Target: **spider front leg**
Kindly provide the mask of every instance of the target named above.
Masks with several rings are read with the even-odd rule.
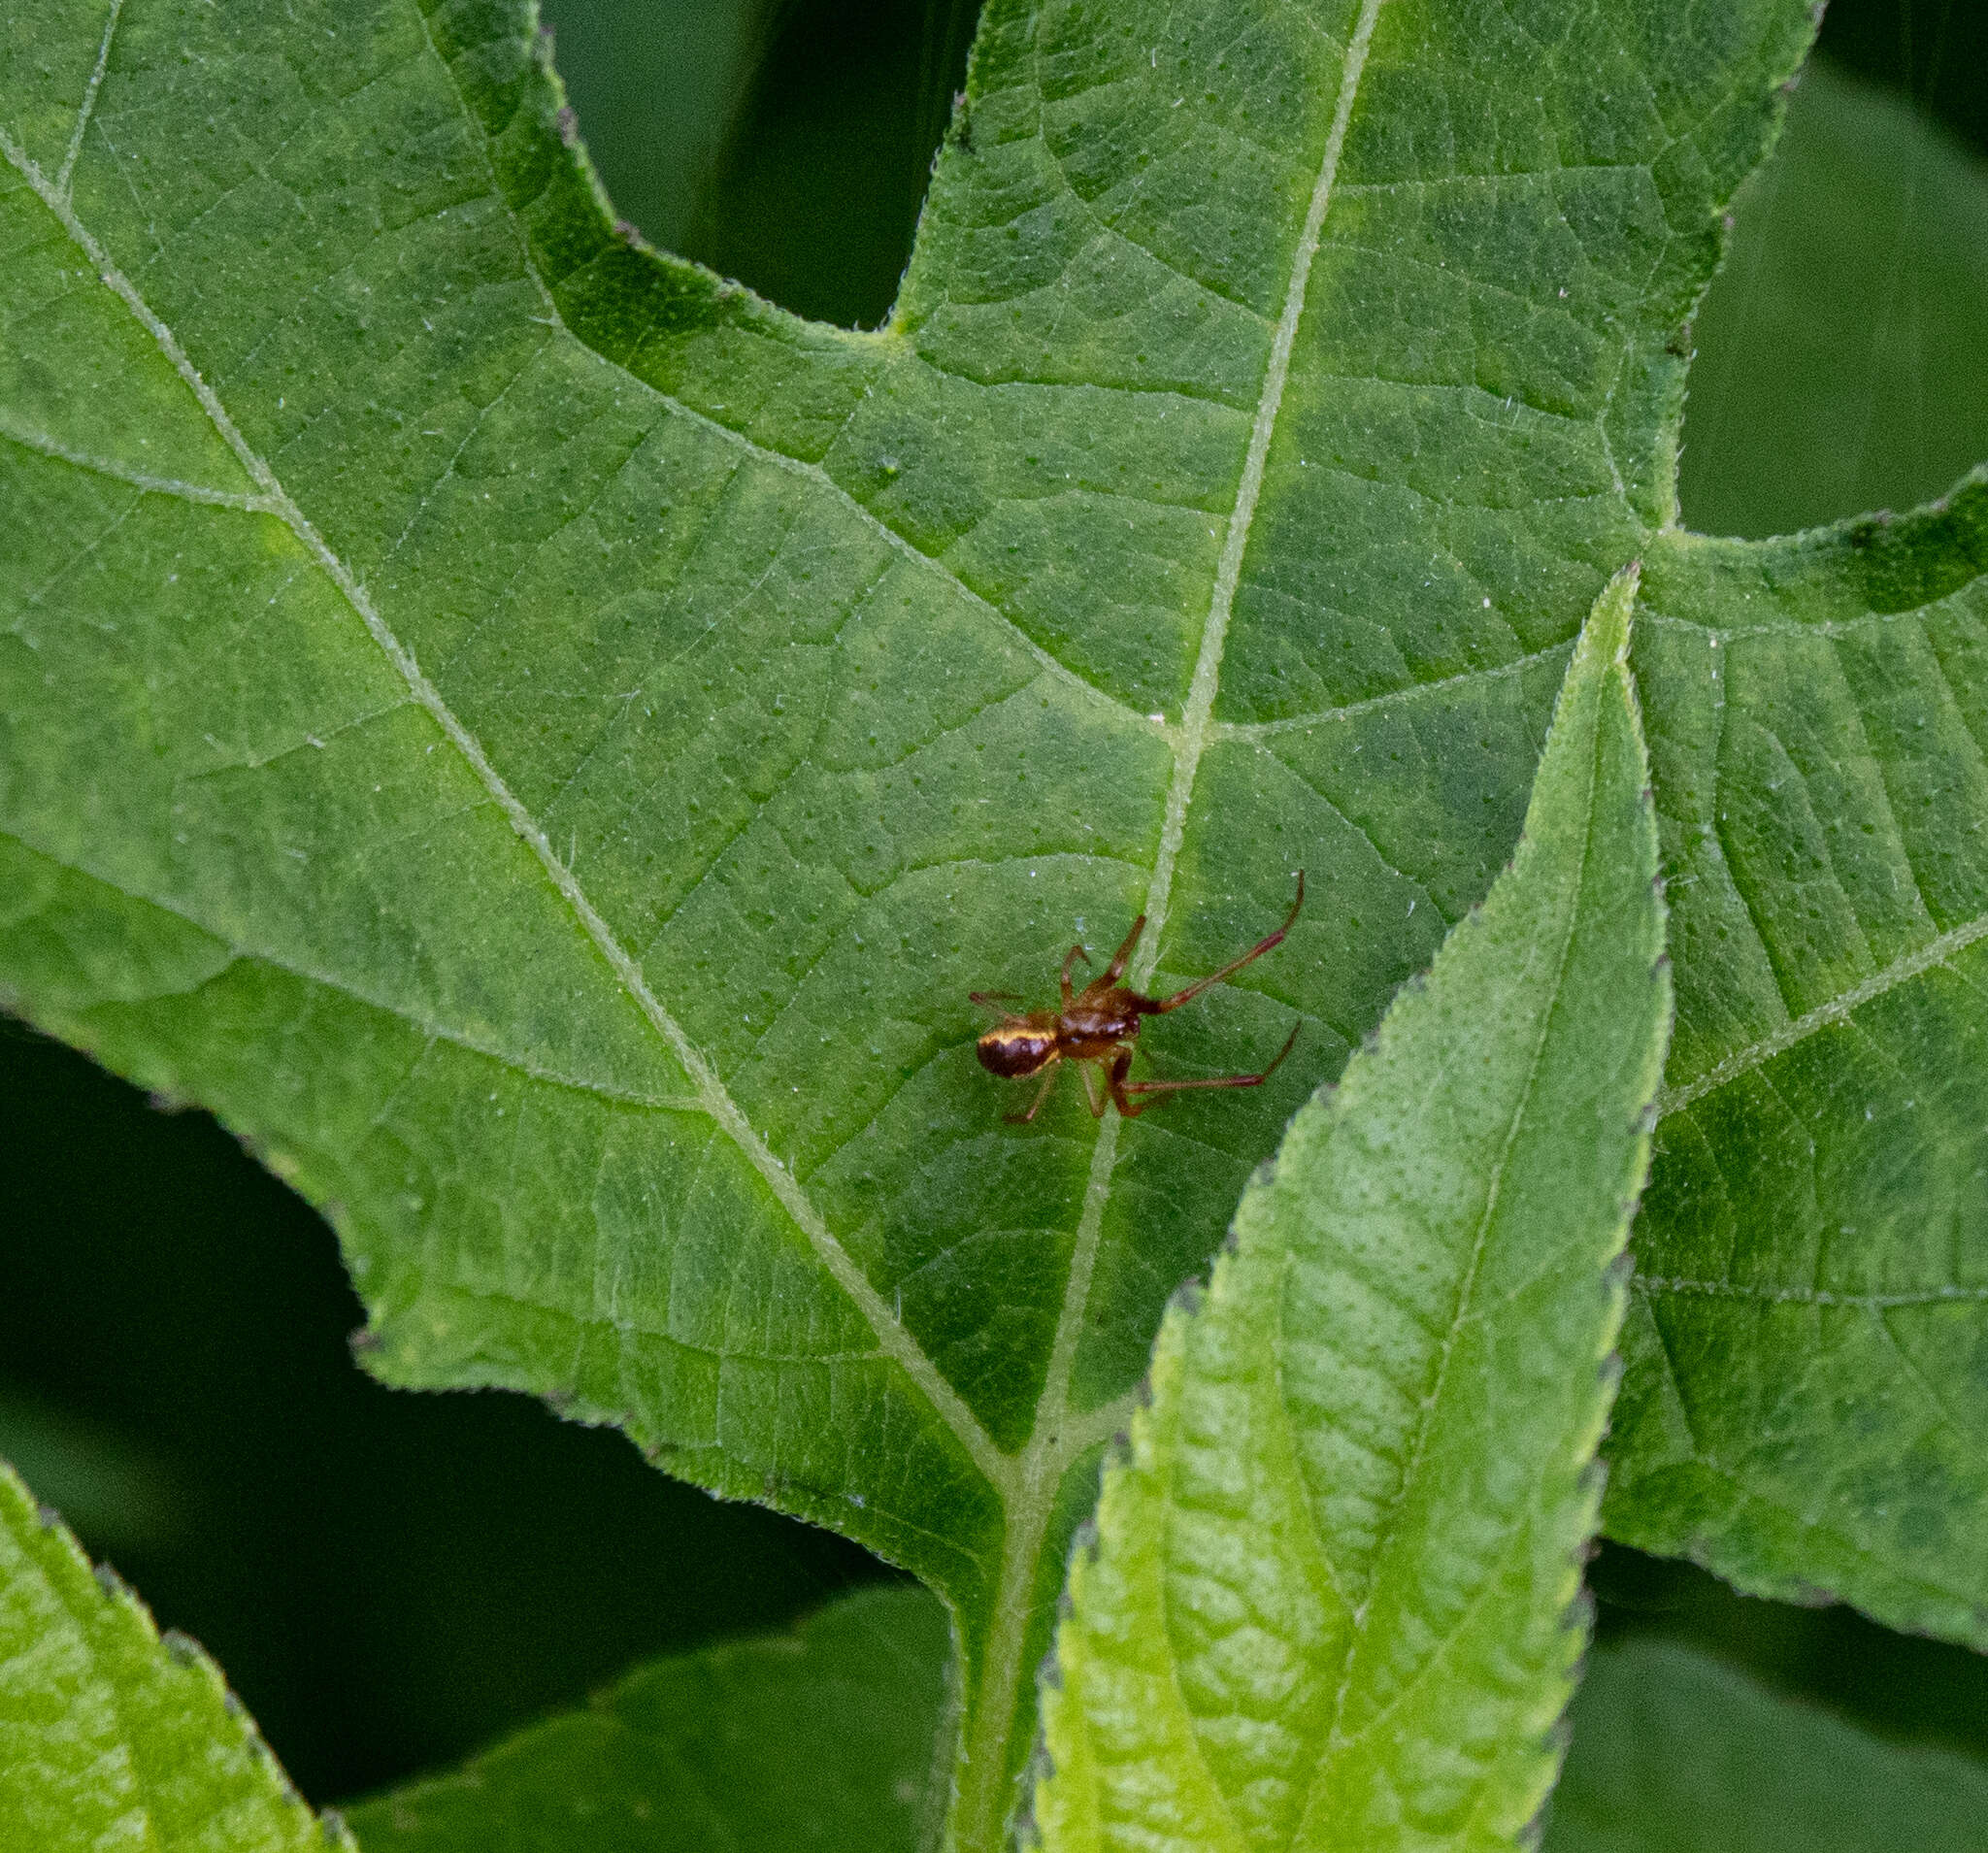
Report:
[[[1142,913],[1134,922],[1125,940],[1117,949],[1105,972],[1094,979],[1089,990],[1102,993],[1118,983],[1146,923],[1146,915]]]
[[[1130,1049],[1123,1050],[1112,1062],[1109,1081],[1111,1096],[1122,1117],[1133,1118],[1158,1102],[1150,1097],[1134,1106],[1128,1097],[1135,1094],[1151,1097],[1191,1090],[1255,1087],[1266,1082],[1291,1051],[1300,1029],[1295,1025],[1286,1042],[1269,1066],[1259,1074],[1185,1080],[1129,1082]]]
[[[1060,976],[1061,1002],[1067,1009],[1075,1000],[1070,973],[1073,965],[1078,959],[1087,965],[1091,963],[1086,948],[1079,943],[1070,948],[1063,963]]]
[[[1299,871],[1296,897],[1286,919],[1278,929],[1224,967],[1154,1005],[1154,1013],[1170,1012],[1197,997],[1281,943],[1296,920],[1304,903],[1305,893],[1304,872]]]

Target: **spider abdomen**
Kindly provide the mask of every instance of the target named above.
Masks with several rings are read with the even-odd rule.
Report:
[[[1025,1019],[1000,1025],[986,1032],[977,1041],[976,1053],[983,1069],[1003,1078],[1019,1078],[1038,1073],[1057,1056],[1059,1040],[1053,1022],[1043,1023]]]

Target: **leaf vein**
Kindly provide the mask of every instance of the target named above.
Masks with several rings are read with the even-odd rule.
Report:
[[[228,963],[248,963],[282,973],[393,1017],[420,1033],[430,1045],[444,1042],[543,1084],[595,1096],[613,1103],[664,1110],[707,1112],[704,1103],[696,1097],[649,1094],[540,1066],[521,1056],[425,1016],[402,1003],[370,993],[345,978],[265,948],[233,943],[184,906],[154,894],[141,892],[98,870],[55,853],[12,831],[0,833],[1,838],[146,907],[153,908],[208,935],[226,948]],[[190,995],[221,976],[216,970],[184,989],[158,989],[127,1001],[138,1002]]]
[[[120,19],[123,0],[112,0],[96,59],[78,112],[64,157],[54,182],[55,190],[65,200],[71,199],[74,172],[98,97],[106,71],[114,38]]]
[[[244,467],[346,599],[368,634],[523,839],[620,984],[687,1074],[706,1110],[727,1134],[802,1234],[825,1269],[865,1317],[884,1348],[993,1486],[1007,1485],[1012,1471],[973,1411],[896,1318],[800,1186],[766,1145],[701,1051],[651,992],[640,968],[614,936],[534,819],[383,618],[366,591],[290,498],[267,462],[254,451],[176,338],[25,153],[0,131],[0,155],[16,168],[150,337]]]
[[[1954,1304],[1988,1305],[1988,1286],[1950,1284],[1887,1292],[1859,1292],[1803,1286],[1774,1286],[1742,1282],[1637,1274],[1632,1284],[1643,1294],[1737,1300],[1771,1305],[1796,1305],[1866,1310],[1888,1310]]]
[[[1250,742],[1353,719],[1402,704],[1468,684],[1505,679],[1570,653],[1574,645],[1572,639],[1496,665],[1469,670],[1430,681],[1413,683],[1330,709],[1259,722],[1213,722],[1216,740]]]
[[[1860,1008],[1952,959],[1988,934],[1988,914],[1983,914],[1951,929],[1870,976],[1833,999],[1783,1025],[1771,1034],[1730,1055],[1693,1080],[1662,1091],[1657,1100],[1657,1116],[1661,1121],[1827,1028],[1845,1021]]]
[[[67,445],[51,435],[29,426],[0,407],[0,439],[27,450],[122,483],[143,493],[163,495],[196,504],[253,513],[275,513],[267,498],[244,492],[223,490],[172,478],[151,475]]]

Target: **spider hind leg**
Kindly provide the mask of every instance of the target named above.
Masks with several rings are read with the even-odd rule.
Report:
[[[1043,1085],[1030,1107],[1025,1110],[1005,1115],[1007,1122],[1012,1124],[1027,1124],[1032,1122],[1053,1090],[1058,1075],[1058,1064],[1052,1059]]]
[[[1246,1088],[1264,1084],[1292,1051],[1301,1026],[1294,1026],[1286,1042],[1266,1069],[1256,1074],[1183,1080],[1129,1081],[1130,1050],[1125,1050],[1112,1063],[1109,1078],[1110,1094],[1122,1117],[1133,1118],[1159,1102],[1157,1097],[1194,1090]],[[1129,1098],[1133,1094],[1144,1097],[1136,1106]]]

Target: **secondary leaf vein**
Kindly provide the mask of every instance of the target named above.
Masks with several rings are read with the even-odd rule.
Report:
[[[1251,742],[1357,718],[1387,709],[1464,686],[1508,678],[1572,651],[1572,639],[1496,665],[1465,671],[1431,681],[1414,683],[1327,710],[1280,717],[1261,722],[1212,722],[1212,733],[1218,741]]]
[[[142,492],[168,496],[196,504],[219,507],[246,513],[268,513],[276,512],[265,496],[223,490],[176,479],[152,475],[69,446],[48,433],[29,426],[0,407],[0,439],[28,450],[123,483]]]
[[[53,184],[64,201],[71,197],[74,171],[87,128],[91,119],[106,70],[114,37],[121,16],[122,0],[112,0],[97,56],[83,98],[64,157]]]
[[[1988,914],[1983,914],[1953,928],[1895,961],[1826,1003],[1780,1026],[1774,1031],[1732,1054],[1691,1081],[1661,1091],[1656,1104],[1659,1120],[1670,1116],[1825,1029],[1847,1020],[1858,1009],[1936,967],[1942,966],[1988,934]]]

